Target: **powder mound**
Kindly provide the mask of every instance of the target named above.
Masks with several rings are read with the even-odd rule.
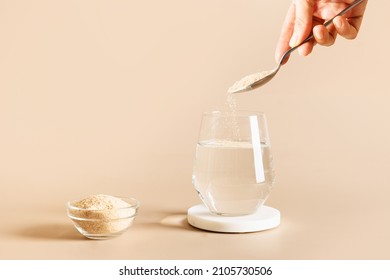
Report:
[[[74,210],[73,213],[77,215],[78,218],[94,219],[109,220],[125,218],[129,217],[135,214],[135,209],[129,208],[131,205],[121,199],[117,197],[101,194],[96,195],[92,195],[86,198],[79,201],[74,202],[72,205],[79,208],[79,210]]]
[[[118,233],[127,229],[134,219],[137,210],[130,205],[130,204],[120,198],[102,194],[92,195],[84,199],[72,203],[72,206],[78,209],[71,209],[70,212],[72,219],[76,226],[82,233],[93,234],[97,235]]]
[[[96,195],[92,195],[86,198],[81,200],[74,203],[73,202],[73,206],[84,209],[93,210],[108,210],[121,208],[125,208],[130,206],[128,203],[119,198],[108,195],[100,194]]]

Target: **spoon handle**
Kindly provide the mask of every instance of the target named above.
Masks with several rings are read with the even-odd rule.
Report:
[[[323,25],[326,27],[332,24],[334,19],[335,18],[339,16],[343,15],[355,7],[359,4],[365,0],[355,0],[352,4],[347,7],[332,18],[324,23]],[[301,43],[285,52],[280,61],[280,63],[281,65],[284,61],[290,54],[292,52],[302,45],[313,39],[314,36],[312,32],[311,32],[309,36],[302,42]]]

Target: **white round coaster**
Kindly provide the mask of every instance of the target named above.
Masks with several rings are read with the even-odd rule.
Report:
[[[197,228],[209,231],[231,233],[240,233],[261,231],[277,227],[280,223],[280,212],[276,209],[271,207],[265,206],[260,207],[255,213],[249,215],[232,217],[215,215],[210,213],[206,206],[199,204],[188,209],[187,218],[189,224]]]

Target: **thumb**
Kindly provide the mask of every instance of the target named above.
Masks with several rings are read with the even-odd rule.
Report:
[[[294,2],[296,14],[295,12],[295,18],[294,29],[293,34],[289,43],[290,47],[294,47],[303,41],[310,33],[312,29],[312,23],[314,0],[295,0]]]

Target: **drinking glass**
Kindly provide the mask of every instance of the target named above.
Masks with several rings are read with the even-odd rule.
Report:
[[[274,181],[273,161],[271,151],[265,114],[261,112],[233,111],[214,111],[203,113],[193,168],[192,182],[200,198],[211,213],[226,216],[238,216],[251,214],[255,212],[262,206],[269,195]]]

